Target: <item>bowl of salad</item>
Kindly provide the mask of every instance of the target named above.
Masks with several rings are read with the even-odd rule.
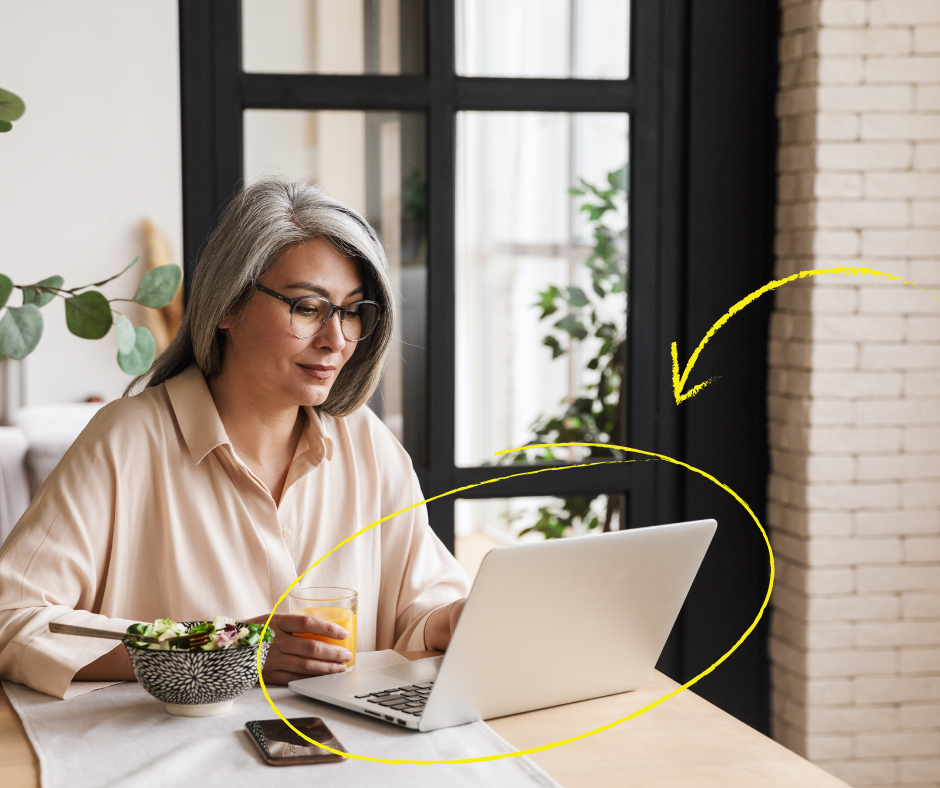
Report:
[[[163,618],[150,624],[132,624],[127,633],[158,638],[160,643],[124,642],[137,679],[146,691],[165,704],[167,712],[179,716],[201,717],[225,713],[231,710],[234,698],[246,691],[258,681],[257,656],[260,650],[260,661],[263,666],[273,634],[270,628],[261,636],[262,625],[241,623],[221,615],[211,621],[177,622]],[[171,638],[191,633],[206,633],[205,642],[188,650],[177,649],[168,642]]]

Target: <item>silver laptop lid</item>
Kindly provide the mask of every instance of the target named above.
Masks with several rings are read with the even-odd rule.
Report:
[[[484,559],[442,665],[419,728],[426,731],[640,688],[651,674],[716,529],[716,520],[705,520],[512,546],[491,551]]]

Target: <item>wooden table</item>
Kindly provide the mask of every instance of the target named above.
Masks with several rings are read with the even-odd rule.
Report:
[[[781,788],[846,788],[846,784],[687,690],[646,714],[589,738],[530,756],[565,788],[650,787]],[[656,672],[648,684],[637,691],[491,720],[490,726],[516,748],[525,749],[568,738],[622,718],[676,688],[675,682]],[[0,689],[0,785],[9,788],[39,788],[39,764],[22,727],[5,694]],[[405,655],[414,660],[430,654],[415,651]]]

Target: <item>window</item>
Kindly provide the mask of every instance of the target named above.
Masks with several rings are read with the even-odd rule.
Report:
[[[627,114],[614,113],[459,112],[457,116],[456,285],[456,465],[470,467],[494,461],[494,452],[528,443],[533,436],[532,424],[559,414],[579,396],[590,395],[600,371],[587,367],[605,341],[596,335],[600,326],[612,326],[616,344],[622,341],[626,330],[627,294],[619,287],[601,297],[594,291],[589,263],[594,264],[594,231],[599,225],[612,231],[611,259],[618,279],[625,276],[627,207],[624,190],[628,155]],[[600,202],[584,191],[584,182],[608,191],[610,175],[623,178],[614,191],[615,208],[592,223],[580,207]],[[586,328],[585,339],[554,326],[569,315]],[[553,297],[558,310],[543,317],[540,293],[553,293],[552,287],[561,294]],[[571,308],[568,298],[571,290],[582,307]]]
[[[358,0],[354,2],[232,0],[214,9],[181,3],[182,64],[184,73],[184,112],[187,260],[194,260],[217,212],[241,181],[264,171],[286,171],[319,183],[362,212],[381,232],[402,294],[399,352],[371,406],[404,442],[427,496],[505,474],[491,453],[530,441],[529,426],[584,390],[593,375],[583,368],[597,338],[570,348],[570,336],[539,317],[539,290],[554,285],[591,292],[583,264],[590,252],[590,227],[569,189],[587,183],[600,184],[619,169],[624,180],[613,222],[625,239],[627,177],[642,193],[655,194],[652,169],[626,167],[632,157],[653,163],[660,155],[656,134],[628,140],[628,128],[657,123],[655,108],[644,109],[629,71],[630,0],[555,0],[538,28],[531,28],[532,8],[481,0],[429,3],[412,0]],[[468,498],[603,494],[629,503],[614,522],[651,522],[653,501],[643,474],[628,474],[621,465],[566,472],[563,482],[536,475],[469,491]],[[630,273],[630,299],[656,303],[659,273],[649,253],[644,268]],[[454,549],[455,498],[431,504],[432,527]],[[624,396],[613,442],[644,433],[649,424],[630,425]],[[607,300],[611,319],[627,332],[627,296],[622,292]],[[650,232],[630,239],[634,248],[655,246],[653,223]],[[653,391],[642,385],[629,393],[637,408]],[[543,335],[554,334],[565,354],[556,360]],[[212,134],[186,129],[211,114]],[[215,143],[208,161],[196,155],[196,144]],[[643,331],[637,341],[652,343],[653,334]],[[629,377],[652,381],[653,374],[642,372]],[[210,65],[201,46],[214,53]]]
[[[340,110],[248,110],[243,113],[245,181],[266,173],[287,173],[317,184],[364,216],[383,238],[397,301],[394,308],[398,318],[388,366],[378,391],[369,404],[403,444],[410,447],[416,465],[426,461],[423,415],[426,407],[426,290],[427,286],[426,169],[425,114],[413,112]]]
[[[497,0],[458,0],[456,7],[456,71],[460,76],[626,79],[629,71],[629,41],[630,0],[518,0],[508,3]]]
[[[424,0],[359,0],[355,2],[330,0],[241,0],[242,59],[245,71],[255,73],[342,74],[422,74],[425,67]]]
[[[585,268],[595,228],[572,187],[618,183],[614,208],[602,219],[625,246],[619,260],[627,291],[605,295],[611,325],[626,337],[617,360],[621,389],[606,423],[612,441],[686,460],[730,484],[762,517],[767,463],[764,404],[767,300],[739,319],[744,330],[717,338],[696,368],[704,376],[723,374],[720,388],[677,409],[672,396],[669,344],[678,340],[683,359],[727,306],[772,278],[776,5],[770,0],[718,0],[701,6],[678,0],[309,0],[180,0],[186,281],[220,210],[245,178],[272,167],[317,180],[365,214],[381,231],[402,290],[401,354],[370,404],[410,451],[426,497],[507,474],[491,452],[530,440],[534,422],[558,416],[560,400],[575,398],[598,379],[587,363],[600,351],[596,336],[572,347],[571,334],[540,306],[554,286],[570,307],[591,291]],[[722,525],[658,666],[675,679],[688,679],[728,647],[754,618],[753,604],[766,587],[763,547],[736,505],[672,465],[644,462],[522,477],[473,489],[429,504],[430,524],[451,550],[456,530],[492,525],[512,535],[523,523],[513,513],[552,510],[562,498],[592,500],[574,530],[596,515],[614,529],[714,516]],[[768,727],[765,642],[752,637],[730,664],[696,689],[763,731]],[[568,324],[586,323],[588,306]]]

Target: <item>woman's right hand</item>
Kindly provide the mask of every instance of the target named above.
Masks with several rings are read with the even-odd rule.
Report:
[[[340,640],[348,637],[347,631],[338,625],[316,617],[297,614],[275,614],[269,625],[275,636],[269,648],[262,674],[266,683],[284,685],[293,680],[334,673],[345,672],[345,662],[352,660],[352,654],[346,648],[299,636],[293,633],[309,633]],[[269,615],[262,615],[251,619],[245,619],[245,623],[264,623]]]

